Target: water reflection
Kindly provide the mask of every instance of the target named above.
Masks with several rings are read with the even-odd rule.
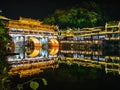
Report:
[[[75,63],[79,65],[82,65],[86,67],[92,67],[105,68],[106,73],[112,72],[113,73],[120,74],[120,68],[119,70],[120,65],[118,64],[120,64],[120,60],[119,51],[107,50],[108,51],[104,50],[94,50],[90,49],[86,50],[77,50],[73,48],[71,48],[67,50],[64,48],[60,48],[60,50],[59,51],[59,47],[49,47],[49,48],[47,47],[43,48],[31,46],[29,47],[21,48],[19,47],[15,48],[15,53],[19,54],[18,55],[14,55],[9,57],[8,60],[12,65],[12,67],[20,66],[26,64],[35,64],[41,62],[52,60],[58,59],[59,56],[59,63],[63,63],[63,62],[68,64],[70,65]]]
[[[55,58],[59,55],[57,54],[59,50],[59,47],[50,47],[49,49],[47,48],[34,47],[30,48],[32,47],[27,47],[24,51],[24,48],[16,47],[14,53],[17,55],[12,55],[8,57],[8,61],[10,62],[15,61],[21,61],[25,59],[32,60],[30,59],[35,59],[40,58],[38,59],[47,58],[53,58],[54,57]]]
[[[96,90],[96,89],[105,87],[110,88],[108,87],[116,88],[120,88],[118,85],[119,84],[115,84],[115,80],[117,83],[120,79],[119,74],[120,76],[120,60],[119,51],[109,50],[103,50],[99,49],[93,50],[92,49],[82,50],[76,49],[76,45],[72,45],[72,48],[67,45],[68,51],[66,48],[60,47],[45,47],[39,48],[35,47],[19,48],[15,48],[15,53],[18,53],[18,55],[10,56],[8,59],[9,61],[12,65],[12,67],[9,73],[9,74],[13,76],[15,75],[19,75],[21,79],[21,77],[25,77],[27,78],[28,76],[35,75],[40,73],[40,77],[44,77],[47,78],[48,84],[49,85],[45,88],[49,89],[53,89],[53,86],[55,90],[69,90],[67,89],[72,90],[77,89],[75,90],[83,89],[87,89],[91,88]],[[16,81],[13,77],[13,83],[19,81]],[[24,87],[25,89],[28,89],[28,87]],[[109,84],[112,84],[110,87]],[[25,80],[22,81],[25,82]],[[75,46],[75,50],[74,48]],[[41,73],[42,71],[42,75]]]
[[[95,51],[91,49],[92,50],[77,51],[73,49],[71,51],[71,48],[67,50],[64,50],[64,47],[63,49],[59,51],[61,59],[62,59],[61,63],[67,63],[68,65],[75,64],[75,63],[79,65],[81,65],[87,67],[103,68],[107,74],[108,73],[120,74],[120,60],[119,51],[109,50],[101,50],[99,49]]]
[[[10,56],[8,58],[9,63],[10,63],[12,68],[10,69],[9,74],[10,75],[19,75],[21,77],[30,76],[34,74],[39,74],[37,73],[43,72],[44,69],[51,68],[57,68],[58,66],[57,54],[59,50],[59,47],[51,47],[50,46],[49,51],[47,47],[34,47],[34,45],[30,44],[29,46],[25,47],[16,47],[14,53],[16,53],[16,55]]]

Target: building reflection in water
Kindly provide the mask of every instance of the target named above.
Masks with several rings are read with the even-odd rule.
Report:
[[[76,64],[81,65],[87,67],[103,68],[104,68],[106,73],[120,74],[120,57],[118,51],[114,51],[108,50],[110,51],[106,50],[107,51],[99,50],[99,49],[95,51],[91,50],[87,51],[88,50],[82,51],[78,51],[71,49],[73,50],[68,49],[70,50],[60,50],[59,52],[59,56],[60,56],[62,60],[61,63],[66,63],[70,65],[72,64]],[[116,53],[116,56],[115,54],[113,55],[112,53]]]
[[[19,74],[21,78],[22,77],[35,74],[42,72],[43,72],[44,69],[49,68],[58,68],[60,62],[61,63],[66,63],[70,65],[72,64],[76,64],[81,65],[87,67],[101,68],[105,68],[106,73],[110,73],[120,74],[120,57],[118,52],[116,51],[107,51],[107,52],[102,50],[83,50],[82,51],[78,50],[78,51],[73,48],[67,50],[63,48],[62,47],[59,51],[59,47],[50,47],[44,48],[36,47],[30,46],[32,47],[21,48],[19,47],[15,48],[15,53],[19,54],[18,55],[14,55],[9,57],[8,60],[12,66],[12,67],[9,73],[10,75],[14,75]],[[117,55],[110,54],[111,53],[117,53],[115,54]]]
[[[59,47],[52,47],[48,49],[49,48],[43,48],[31,46],[29,47],[22,48],[20,47],[16,47],[14,53],[18,54],[17,55],[9,56],[8,59],[9,63],[10,63],[12,68],[10,69],[9,74],[12,75],[20,75],[20,77],[30,76],[34,74],[36,74],[42,72],[43,72],[44,69],[51,68],[56,68],[58,67],[58,63],[57,54],[59,50]]]

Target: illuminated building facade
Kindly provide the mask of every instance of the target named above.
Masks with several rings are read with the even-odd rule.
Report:
[[[26,18],[20,17],[20,19],[18,20],[9,20],[8,25],[7,23],[7,27],[10,29],[8,31],[10,36],[11,36],[15,46],[13,47],[18,47],[27,46],[24,48],[28,48],[28,46],[31,47],[29,46],[34,47],[46,47],[47,45],[50,46],[57,46],[57,47],[59,46],[59,42],[57,40],[57,33],[58,27],[53,25],[46,25],[39,21],[40,20],[35,20],[30,18]],[[34,57],[30,55],[28,55],[31,57]],[[35,52],[37,53],[36,49]]]

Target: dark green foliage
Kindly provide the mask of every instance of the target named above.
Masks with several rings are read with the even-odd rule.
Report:
[[[47,86],[48,84],[47,80],[45,78],[41,78],[41,76],[38,77],[38,75],[34,75],[29,77],[19,78],[18,76],[12,77],[10,78],[11,82],[11,88],[10,86],[11,89],[9,90],[27,90],[25,89],[34,90],[38,90],[42,88],[43,86]]]
[[[5,23],[6,21],[2,19],[0,19],[0,85],[1,85],[0,89],[6,90],[4,89],[9,88],[8,82],[9,83],[10,82],[8,78],[8,74],[9,66],[7,59],[7,45],[10,38],[7,32],[8,29],[5,27]]]
[[[10,38],[7,32],[8,29],[4,26],[3,21],[4,20],[0,20],[0,48],[1,46],[0,53],[0,65],[1,63],[0,68],[0,73],[2,73],[2,72],[4,68],[4,67],[8,67],[7,58],[7,48],[6,50],[8,42]],[[1,72],[1,70],[2,70],[2,71]]]
[[[31,81],[30,83],[30,87],[34,90],[37,90],[38,86],[39,88],[39,83],[35,81]]]
[[[44,19],[44,23],[51,24],[59,25],[59,27],[63,29],[64,28],[70,27],[71,28],[78,28],[91,27],[103,25],[103,22],[104,24],[106,19],[104,15],[102,15],[102,12],[99,6],[94,2],[87,2],[85,3],[84,1],[83,5],[79,6],[80,7],[75,7],[71,8],[68,10],[63,10],[59,9],[55,11],[52,15],[47,18]],[[89,5],[86,7],[84,6]]]

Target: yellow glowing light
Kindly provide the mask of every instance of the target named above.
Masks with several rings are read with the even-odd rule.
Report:
[[[40,47],[34,47],[34,49],[32,53],[27,56],[33,58],[36,57],[40,52]]]
[[[53,46],[59,46],[59,42],[54,38],[51,38],[50,41],[50,45]]]
[[[58,53],[59,49],[59,47],[51,47],[53,48],[49,49],[49,53],[50,55],[54,55]]]
[[[34,47],[37,47],[35,46],[40,47],[40,42],[37,38],[33,37],[28,38],[33,41],[34,45]]]
[[[33,52],[29,55],[27,56],[30,57],[32,58],[37,56],[40,52],[40,42],[37,38],[33,37],[30,37],[30,40],[32,40],[34,44],[34,48]]]

